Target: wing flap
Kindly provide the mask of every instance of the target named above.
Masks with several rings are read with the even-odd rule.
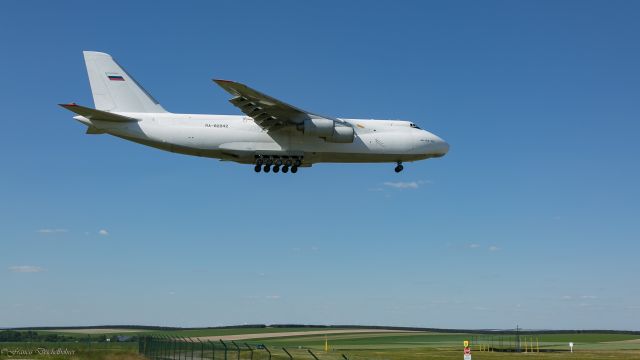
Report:
[[[214,79],[213,81],[234,97],[228,101],[233,105],[240,109],[243,113],[254,119],[255,123],[267,131],[276,131],[287,127],[294,126],[300,130],[300,125],[304,124],[307,119],[326,119],[342,125],[352,127],[349,123],[339,119],[311,113],[264,94],[245,85],[237,82],[226,80]]]
[[[106,133],[106,131],[99,129],[93,126],[89,126],[86,131],[86,134],[92,134],[90,135],[97,134],[102,134]]]
[[[295,107],[251,88],[243,84],[227,80],[214,79],[213,81],[234,97],[228,101],[233,105],[240,109],[246,115],[254,119],[258,125],[267,130],[276,130],[289,125],[295,125],[303,123],[305,119],[310,117],[310,113]]]

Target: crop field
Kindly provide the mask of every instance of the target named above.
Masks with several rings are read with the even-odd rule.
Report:
[[[267,360],[267,351],[259,350],[258,343],[272,350],[272,360],[288,359],[287,350],[295,359],[314,360],[309,349],[321,360],[332,360],[343,359],[343,354],[350,360],[454,359],[459,360],[463,358],[462,340],[472,340],[472,356],[474,360],[487,359],[640,359],[640,335],[614,333],[560,334],[521,334],[521,349],[527,344],[527,353],[480,351],[480,349],[497,348],[514,339],[514,335],[497,335],[408,331],[387,332],[378,330],[327,328],[261,328],[206,329],[165,330],[99,329],[57,330],[37,331],[43,334],[62,334],[71,337],[71,341],[60,343],[0,342],[0,359],[103,360],[123,359],[127,360],[144,359],[138,352],[138,342],[95,342],[88,340],[102,336],[113,337],[114,335],[168,337],[188,339],[193,344],[218,344],[221,337],[230,346],[232,336],[243,335],[242,340],[236,340],[239,347],[248,344],[254,348],[253,354],[244,348],[239,359]],[[212,352],[200,352],[197,346],[195,353],[187,347],[179,351],[179,358],[189,359],[212,358]],[[33,350],[39,348],[72,350],[74,354],[40,354],[35,350],[27,356],[15,351],[19,349]],[[574,342],[574,354],[568,351],[568,342]],[[227,359],[237,359],[237,353],[230,351]],[[222,354],[217,350],[215,359],[223,359]],[[539,350],[550,352],[535,352]]]
[[[232,335],[266,333],[304,332],[309,331],[327,330],[326,328],[318,327],[297,327],[293,328],[281,327],[261,327],[259,328],[223,328],[201,329],[167,330],[151,330],[125,329],[112,328],[106,329],[82,329],[72,330],[68,329],[52,330],[40,330],[39,332],[48,333],[52,333],[75,337],[84,337],[95,334],[114,335],[141,336],[172,336],[188,338],[197,337],[222,336]],[[333,330],[342,328],[330,328]]]
[[[481,343],[498,345],[500,337],[504,340],[507,336],[495,336],[454,333],[407,332],[390,334],[345,334],[322,336],[302,336],[251,340],[273,347],[295,347],[310,348],[323,353],[326,338],[331,353],[345,353],[351,359],[462,359],[463,341],[478,336]],[[521,346],[524,352],[524,341],[533,341],[533,345],[528,343],[529,348],[527,353],[506,353],[486,351],[479,351],[479,343],[472,345],[472,358],[477,359],[511,359],[515,358],[536,359],[559,359],[563,358],[580,359],[640,359],[640,336],[623,334],[545,334],[541,335],[521,335]],[[574,353],[569,353],[568,342],[574,342]],[[536,352],[537,349],[544,350],[554,350],[558,352]]]
[[[472,339],[473,334],[416,332],[407,332],[403,333],[374,333],[327,335],[327,339],[330,345],[335,348],[354,348],[375,346],[379,344],[385,347],[443,347],[460,348],[465,340]],[[568,342],[574,342],[576,349],[580,347],[598,345],[604,348],[611,348],[624,344],[634,346],[640,350],[640,336],[635,335],[617,334],[547,334],[543,335],[521,335],[521,342],[526,338],[538,338],[539,345],[545,348],[560,346],[568,348]],[[258,339],[252,340],[276,346],[293,345],[300,345],[314,347],[320,347],[324,345],[325,335],[309,336],[284,337],[272,339]],[[481,336],[482,341],[490,343],[491,336]],[[501,336],[493,336],[495,343]],[[635,342],[630,340],[639,340]]]

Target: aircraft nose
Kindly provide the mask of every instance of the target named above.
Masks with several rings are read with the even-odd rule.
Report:
[[[436,157],[441,157],[447,154],[449,150],[449,145],[445,140],[434,134],[430,134],[432,135],[432,152],[435,153]]]
[[[450,146],[447,142],[438,136],[425,130],[421,130],[416,139],[416,150],[425,155],[429,157],[441,157],[447,154],[449,150]]]
[[[437,143],[438,153],[442,156],[446,155],[448,152],[450,147],[448,143],[442,139],[440,137],[439,140]]]

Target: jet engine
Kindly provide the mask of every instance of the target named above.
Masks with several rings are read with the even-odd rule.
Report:
[[[327,142],[340,143],[352,143],[354,139],[354,129],[350,126],[339,124],[332,120],[320,118],[316,118],[312,119],[306,119],[303,124],[302,129],[306,136],[316,136],[322,138]]]

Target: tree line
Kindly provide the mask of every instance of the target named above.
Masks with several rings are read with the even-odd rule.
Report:
[[[134,336],[108,335],[102,334],[98,335],[74,336],[63,335],[54,333],[41,333],[31,330],[21,331],[9,330],[0,331],[0,342],[108,342],[133,342],[138,341],[138,337]]]

